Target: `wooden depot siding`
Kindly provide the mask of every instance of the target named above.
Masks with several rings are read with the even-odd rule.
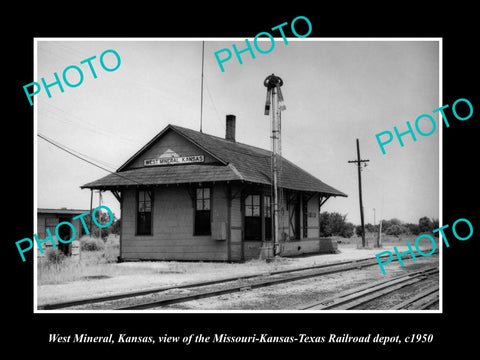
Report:
[[[318,222],[319,214],[319,195],[317,194],[312,197],[308,202],[307,209],[307,214],[308,218],[307,223],[308,228],[307,231],[307,238],[309,239],[314,238],[318,238],[320,234],[319,231],[319,220]]]
[[[228,260],[227,240],[214,240],[211,235],[199,236],[194,236],[194,212],[193,203],[187,188],[183,186],[173,186],[171,187],[159,187],[154,189],[154,196],[152,220],[152,235],[136,235],[136,189],[129,189],[122,192],[122,219],[121,256],[122,260],[194,260],[223,261]],[[213,186],[212,191],[212,199],[211,203],[212,221],[222,222],[227,220],[226,216],[227,212],[225,190],[223,186]]]
[[[230,221],[231,261],[243,261],[242,226],[242,214],[240,192],[240,187],[231,185],[231,192],[232,196],[236,196],[231,200]]]
[[[258,241],[244,241],[243,216],[240,185],[223,183],[211,184],[211,213],[212,235],[194,236],[194,209],[191,196],[185,185],[162,187],[153,188],[154,194],[152,221],[152,235],[136,235],[136,189],[132,188],[122,191],[122,207],[121,256],[122,260],[175,260],[198,261],[231,261],[235,262],[261,258],[262,252],[271,247],[274,243]],[[293,256],[306,253],[325,252],[330,252],[330,246],[325,247],[327,239],[319,239],[318,206],[319,196],[315,195],[308,200],[307,207],[307,237],[303,236],[303,221],[300,222],[300,239],[292,239],[293,234],[289,225],[289,216],[294,207],[290,206],[283,216],[286,234],[284,240],[280,240],[281,256]],[[213,232],[216,225],[225,230],[221,237]],[[229,202],[228,195],[234,196]],[[227,210],[230,203],[231,209]]]

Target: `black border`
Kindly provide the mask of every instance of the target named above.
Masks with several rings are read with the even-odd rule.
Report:
[[[478,250],[478,215],[472,210],[476,197],[475,128],[480,109],[476,82],[480,79],[476,51],[478,23],[474,17],[475,9],[467,4],[443,4],[425,9],[404,2],[383,7],[343,4],[332,10],[320,2],[294,9],[293,4],[277,2],[262,8],[244,3],[203,4],[198,10],[185,2],[182,9],[150,3],[131,5],[127,3],[91,4],[53,7],[43,4],[30,4],[23,9],[8,8],[14,19],[2,24],[3,34],[7,37],[4,57],[7,85],[3,93],[7,98],[4,104],[4,133],[15,140],[3,139],[3,151],[6,218],[3,260],[6,265],[7,286],[4,295],[7,301],[4,318],[7,326],[4,342],[9,349],[22,353],[27,345],[32,350],[31,355],[43,354],[53,357],[106,353],[113,355],[132,350],[142,354],[146,351],[161,357],[167,356],[164,350],[195,353],[200,350],[228,357],[244,348],[255,357],[261,354],[253,351],[284,352],[288,344],[176,344],[154,345],[53,344],[48,342],[48,333],[72,334],[85,332],[91,335],[127,333],[131,335],[164,335],[184,336],[193,333],[243,335],[266,333],[283,336],[305,333],[314,336],[326,336],[330,333],[357,335],[372,333],[403,336],[412,333],[433,333],[434,341],[430,344],[380,346],[376,345],[296,344],[296,348],[305,350],[298,354],[320,356],[326,352],[337,354],[353,349],[367,355],[377,354],[384,355],[401,352],[416,357],[422,349],[430,356],[448,349],[466,351],[475,345],[475,323],[470,321],[475,314],[476,254]],[[443,104],[451,104],[459,98],[467,98],[474,106],[474,116],[466,122],[451,120],[451,127],[443,129],[443,222],[450,225],[459,218],[468,218],[474,225],[474,236],[467,241],[450,241],[450,248],[444,248],[443,266],[444,314],[161,314],[33,314],[33,263],[31,255],[24,264],[19,257],[14,241],[33,235],[33,111],[26,101],[22,86],[33,80],[33,37],[204,37],[250,37],[300,15],[308,17],[313,26],[311,37],[443,37]]]

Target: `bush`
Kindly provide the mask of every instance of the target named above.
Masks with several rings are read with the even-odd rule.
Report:
[[[421,234],[430,233],[435,229],[439,228],[439,223],[438,219],[433,218],[431,219],[425,216],[419,219],[418,224],[410,223],[404,223],[399,220],[394,218],[389,220],[382,220],[382,233],[390,235],[395,235],[397,236],[403,234],[417,235]],[[438,236],[438,232],[433,235]]]
[[[349,238],[353,236],[355,227],[352,223],[348,222],[343,226],[343,227],[340,233],[340,236],[347,238]]]
[[[362,234],[362,229],[361,225],[357,225],[356,227],[355,225],[355,232],[356,236],[359,236],[359,238]],[[367,231],[367,229],[364,230]]]
[[[322,237],[340,236],[349,238],[353,235],[354,231],[354,224],[346,222],[346,215],[342,215],[338,213],[334,212],[332,213],[324,212],[320,214],[320,232]]]
[[[85,236],[80,239],[81,246],[81,250],[84,251],[95,251],[104,250],[105,246],[105,244],[103,240],[102,239]]]
[[[406,233],[408,230],[405,226],[401,225],[394,224],[389,227],[388,228],[385,232],[388,235],[395,235],[397,236]]]
[[[114,235],[110,234],[107,238],[105,242],[105,253],[104,251],[105,261],[108,263],[113,263],[118,261],[118,258],[120,254],[119,236]]]
[[[61,251],[57,249],[52,248],[48,248],[45,254],[48,263],[53,264],[58,264],[62,263],[65,259],[66,258],[65,254]]]
[[[420,229],[418,224],[408,223],[404,225],[409,229],[410,234],[416,235],[420,234]]]
[[[377,234],[378,232],[379,226],[377,225],[373,225],[369,223],[365,224],[365,235],[367,235],[367,233],[372,233]],[[362,234],[362,229],[361,225],[357,225],[355,228],[355,234],[360,237]]]

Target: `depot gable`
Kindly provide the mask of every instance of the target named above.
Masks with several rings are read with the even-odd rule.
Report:
[[[206,150],[194,143],[169,125],[159,134],[149,142],[117,170],[122,171],[145,167],[160,166],[173,166],[181,164],[220,164],[224,163],[223,161]]]

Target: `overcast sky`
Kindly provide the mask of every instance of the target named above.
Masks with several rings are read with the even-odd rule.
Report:
[[[234,42],[240,50],[244,48],[244,38],[233,39],[205,39],[203,132],[223,137],[225,133],[225,114],[234,114],[237,118],[236,138],[239,142],[270,149],[270,117],[263,115],[266,91],[262,81],[273,72],[284,80],[282,90],[287,108],[282,114],[282,152],[285,157],[328,184],[347,194],[349,198],[331,198],[322,209],[347,214],[347,220],[359,225],[358,183],[356,166],[347,162],[356,159],[356,137],[360,140],[361,158],[371,160],[362,172],[365,221],[372,223],[375,209],[376,220],[393,218],[416,223],[421,216],[439,218],[439,126],[433,135],[426,137],[418,136],[415,143],[408,135],[404,137],[405,146],[401,148],[396,139],[386,147],[386,155],[382,154],[374,135],[397,126],[401,132],[406,130],[406,121],[413,123],[420,114],[431,114],[438,123],[438,114],[431,111],[442,105],[439,101],[439,41],[339,41],[332,39],[290,39],[287,46],[280,37],[269,54],[256,53],[255,60],[247,53],[242,54],[243,65],[234,58],[224,64],[225,73],[217,65],[214,52],[223,48],[231,48]],[[38,133],[64,145],[100,165],[114,171],[167,125],[174,124],[199,130],[202,47],[202,41],[171,39],[140,41],[82,41],[38,39],[36,82],[44,77],[47,83],[54,82],[54,71],[61,77],[64,68],[75,64],[84,70],[84,82],[74,89],[64,85],[64,94],[55,86],[51,88],[52,97],[48,98],[44,90],[35,97]],[[37,137],[37,206],[41,208],[89,208],[91,191],[79,189],[81,185],[109,174],[76,158]],[[109,49],[115,50],[121,56],[121,65],[116,71],[105,72],[99,64],[100,53]],[[102,201],[119,217],[119,203],[110,193],[105,192]],[[94,65],[98,78],[94,80],[87,64],[80,65],[80,61],[95,56]],[[115,58],[110,54],[104,57],[109,66],[115,65]],[[430,129],[426,122],[421,127],[425,133]],[[70,71],[71,83],[75,81],[74,71]],[[94,195],[94,205],[98,205],[98,194]]]

